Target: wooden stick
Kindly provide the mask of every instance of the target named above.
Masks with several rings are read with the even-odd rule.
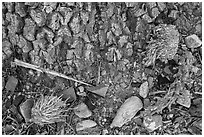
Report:
[[[41,72],[43,72],[53,75],[64,78],[70,80],[83,84],[89,86],[93,86],[89,84],[82,81],[77,80],[71,77],[69,77],[63,74],[59,73],[55,71],[50,70],[42,68],[39,66],[27,63],[17,59],[15,59],[13,63],[16,65],[31,69]]]

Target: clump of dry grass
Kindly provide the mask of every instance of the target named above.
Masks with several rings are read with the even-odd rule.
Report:
[[[161,25],[156,26],[153,31],[154,31],[154,39],[151,40],[147,47],[147,56],[145,59],[145,65],[148,66],[153,64],[154,65],[156,59],[160,59],[161,61],[166,62],[169,60],[173,59],[175,55],[177,52],[179,41],[179,33],[175,26],[173,25],[159,24]]]
[[[44,96],[42,95],[35,103],[33,109],[32,107],[31,116],[31,121],[35,123],[40,125],[49,124],[57,122],[65,121],[63,113],[64,111],[65,113],[66,101],[62,101],[61,97],[53,96],[54,95],[48,96]]]

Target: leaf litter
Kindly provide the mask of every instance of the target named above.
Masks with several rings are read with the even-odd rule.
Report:
[[[108,134],[132,135],[145,134],[152,135],[159,134],[202,134],[202,72],[202,31],[202,7],[200,2],[165,3],[161,2],[134,2],[130,3],[90,2],[49,2],[36,3],[2,2],[2,9],[2,87],[2,134],[87,134],[91,135]]]

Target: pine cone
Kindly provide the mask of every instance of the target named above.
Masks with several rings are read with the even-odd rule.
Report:
[[[54,123],[56,122],[60,122],[65,120],[63,115],[61,114],[65,111],[64,109],[66,105],[66,101],[62,101],[61,98],[62,97],[52,96],[54,95],[48,96],[43,96],[42,94],[41,98],[36,101],[34,107],[32,108],[31,115],[31,121],[37,124],[41,125]]]
[[[179,41],[179,33],[175,26],[173,25],[160,24],[160,25],[155,27],[154,30],[155,33],[154,36],[156,38],[151,41],[150,42],[147,47],[147,57],[145,58],[146,62],[145,65],[148,66],[152,64],[154,64],[156,59],[160,59],[161,61],[166,62],[169,60],[173,59],[175,55],[177,52]]]

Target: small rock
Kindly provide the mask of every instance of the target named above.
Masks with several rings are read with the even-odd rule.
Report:
[[[33,20],[32,22],[32,19],[27,19],[29,18],[25,19],[25,25],[23,29],[23,35],[26,39],[30,41],[34,41],[35,39],[35,35],[34,37],[35,33],[36,26]]]
[[[180,92],[181,94],[177,100],[177,103],[185,107],[190,108],[191,104],[191,95],[189,90],[182,90],[182,92]]]
[[[88,108],[86,104],[82,103],[80,104],[74,108],[74,112],[78,117],[83,118],[87,118],[91,116],[92,114],[92,113]]]
[[[96,102],[97,98],[93,97],[94,96],[90,97],[90,94],[86,96],[84,102],[87,106],[89,109],[90,110],[94,110],[96,107]]]
[[[160,13],[159,11],[158,8],[153,8],[152,11],[152,15],[155,19]]]
[[[5,103],[5,108],[8,109],[11,107],[13,99],[12,98],[8,99]],[[2,111],[3,111],[3,110],[2,109]]]
[[[202,24],[197,24],[195,28],[196,30],[196,34],[201,35],[202,33]]]
[[[43,12],[41,12],[37,10],[31,10],[30,13],[30,15],[34,21],[35,21],[38,26],[43,26],[45,24],[46,20],[46,14]]]
[[[13,118],[20,124],[23,122],[23,118],[21,114],[20,116],[20,114],[17,107],[13,105],[11,105],[9,109],[11,112]]]
[[[145,14],[141,17],[149,23],[153,21],[153,19],[147,14]]]
[[[20,2],[16,3],[15,4],[15,12],[21,16],[19,17],[23,17],[26,16],[27,12],[26,11],[26,7],[24,3]]]
[[[77,95],[82,96],[86,96],[86,92],[83,91],[85,91],[83,86],[80,86],[78,87],[79,91],[78,90]]]
[[[146,108],[151,105],[151,103],[149,99],[147,98],[145,98],[143,102],[144,102],[144,108]]]
[[[143,123],[146,128],[151,132],[157,129],[162,126],[162,119],[161,115],[153,115],[155,116],[150,116],[144,117],[144,119]]]
[[[11,125],[5,125],[5,127],[3,127],[3,132],[7,132],[5,133],[11,132],[16,129]]]
[[[122,48],[124,45],[124,44],[128,42],[128,36],[121,36],[118,42]]]
[[[12,53],[11,47],[12,47],[11,43],[7,40],[3,40],[2,43],[2,54],[3,52],[2,58],[3,60],[7,58],[8,57],[10,57],[13,52]],[[3,55],[4,55],[4,56],[3,57]]]
[[[29,121],[31,118],[31,110],[34,104],[34,100],[32,99],[27,99],[25,102],[20,105],[20,111],[25,120],[25,122],[29,122]]]
[[[108,135],[108,130],[107,129],[103,129],[102,131],[102,135]]]
[[[121,106],[117,112],[117,113],[114,119],[113,120],[112,124],[110,126],[111,128],[116,127],[121,127],[126,123],[130,121],[141,108],[142,110],[143,105],[142,101],[136,96],[131,96],[133,97],[128,98]]]
[[[192,35],[191,35],[185,38],[185,42],[188,48],[196,48],[201,46],[202,42],[198,37],[198,36],[194,34]]]
[[[21,95],[18,96],[17,95],[13,101],[13,106],[14,104],[17,108],[24,100],[25,102],[25,96]]]
[[[158,2],[157,5],[158,3],[158,8],[162,11],[166,8],[166,4],[163,2]]]
[[[78,87],[79,91],[79,92],[83,93],[84,92],[84,88],[85,87],[82,86]]]
[[[153,77],[148,77],[149,90],[150,89],[153,87],[154,83],[154,81]]]
[[[18,81],[15,77],[11,76],[10,78],[9,76],[8,82],[7,80],[6,87],[4,87],[8,90],[13,91],[11,92],[15,91],[15,89],[18,83]]]
[[[76,131],[80,131],[85,129],[94,127],[98,124],[97,123],[91,120],[86,120],[82,121],[78,123],[77,123],[76,127]]]
[[[142,83],[140,87],[139,95],[144,98],[146,98],[149,92],[148,82],[147,81],[143,83]]]

